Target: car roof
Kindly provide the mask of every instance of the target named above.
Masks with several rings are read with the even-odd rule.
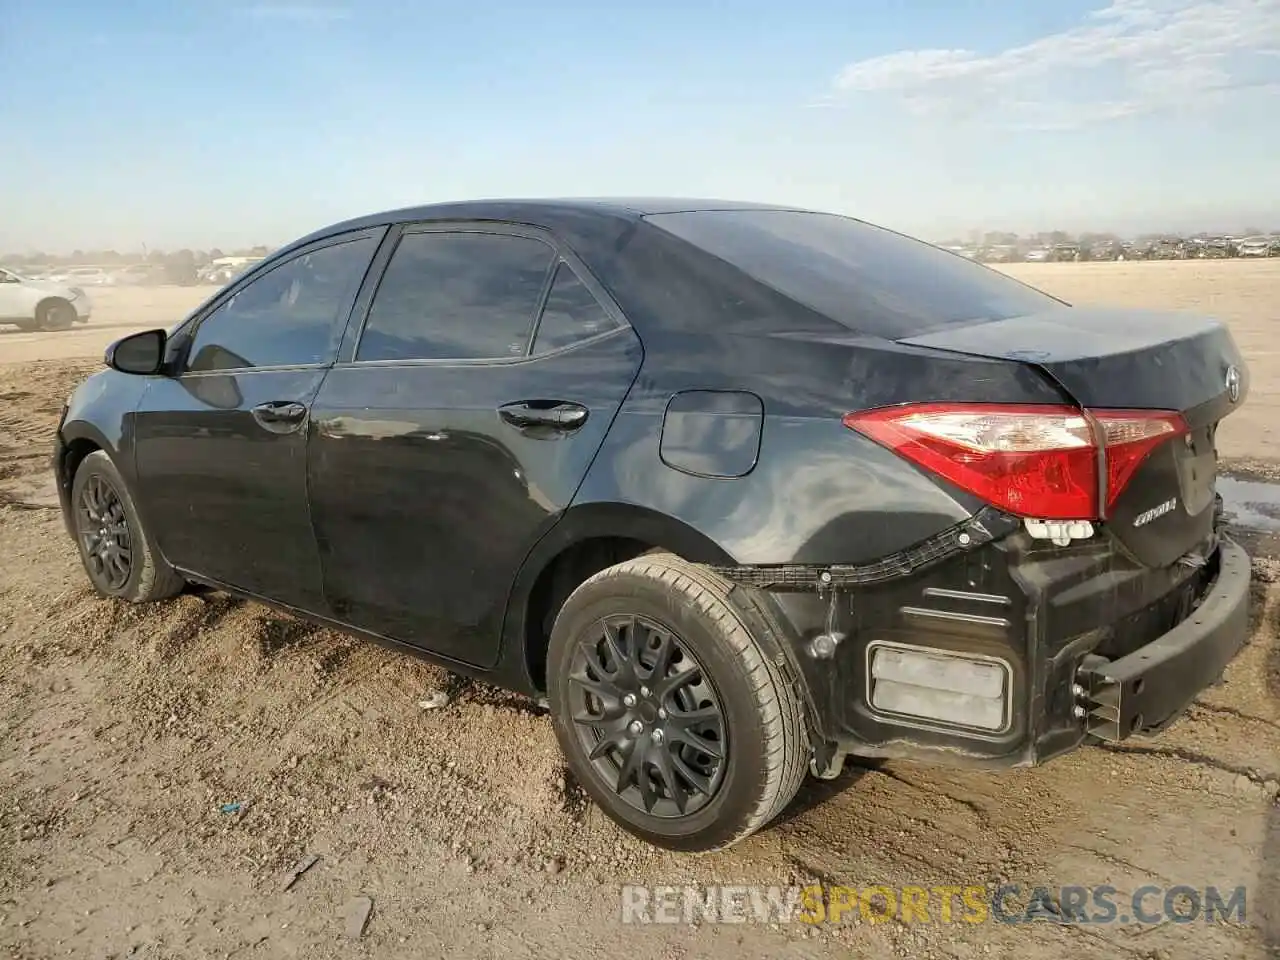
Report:
[[[783,210],[798,211],[802,208],[743,201],[690,198],[635,197],[501,198],[440,203],[387,210],[340,222],[316,231],[288,246],[292,247],[338,233],[390,224],[427,221],[474,220],[521,223],[553,230],[567,222],[577,222],[593,219],[602,225],[610,221],[619,226],[635,222],[649,215],[699,211],[754,210]]]

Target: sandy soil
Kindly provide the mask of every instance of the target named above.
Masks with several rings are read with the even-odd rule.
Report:
[[[73,334],[0,335],[0,800],[0,946],[10,957],[609,957],[745,959],[758,957],[1151,958],[1280,956],[1280,630],[1275,539],[1258,538],[1252,642],[1182,721],[1158,739],[1081,751],[1036,770],[984,775],[896,762],[807,787],[783,820],[728,853],[682,858],[645,847],[614,828],[566,777],[549,725],[535,705],[404,657],[212,592],[142,609],[104,602],[92,596],[44,484],[49,439],[62,397],[97,359],[29,363],[56,357],[97,357],[106,341],[131,327],[169,323],[200,298],[200,290],[161,290],[100,293],[94,324]],[[1079,926],[919,924],[624,926],[619,920],[619,885],[621,883],[1026,884],[1248,886],[1248,923]],[[1229,321],[1253,368],[1254,397],[1221,431],[1226,455],[1263,473],[1276,470],[1275,408],[1280,369],[1270,334],[1280,293],[1280,263],[1018,265],[1012,271],[1073,300],[1206,309]],[[346,938],[347,913],[358,896],[372,899],[373,912],[359,940]],[[282,877],[307,854],[321,859],[286,892]],[[452,696],[446,707],[423,711],[418,701],[441,688]]]

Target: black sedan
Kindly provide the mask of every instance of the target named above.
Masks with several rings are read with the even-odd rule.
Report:
[[[94,587],[107,598],[159,601],[196,582],[231,591],[549,701],[557,735],[577,780],[621,826],[655,843],[687,851],[727,846],[765,825],[789,803],[807,773],[832,778],[851,754],[997,767],[1034,764],[1086,742],[1158,731],[1219,675],[1246,635],[1248,557],[1222,533],[1214,431],[1247,395],[1247,371],[1226,328],[1209,318],[1073,307],[955,254],[843,216],[721,201],[567,201],[466,202],[401,210],[331,226],[276,252],[173,327],[124,337],[69,401],[58,429],[54,467],[67,523]]]

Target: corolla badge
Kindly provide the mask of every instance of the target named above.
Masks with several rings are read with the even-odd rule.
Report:
[[[1133,521],[1132,525],[1134,528],[1143,526],[1159,517],[1171,512],[1176,508],[1177,502],[1177,497],[1168,500],[1137,515]]]
[[[1230,365],[1227,369],[1225,377],[1225,384],[1229,399],[1233,404],[1239,401],[1241,390],[1241,375],[1239,369],[1234,365]]]

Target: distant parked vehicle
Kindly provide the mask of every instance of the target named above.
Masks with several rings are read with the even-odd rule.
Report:
[[[1090,245],[1087,250],[1082,252],[1082,258],[1097,261],[1112,261],[1120,258],[1121,248],[1115,240],[1098,240]]]
[[[1018,259],[1016,246],[1005,244],[983,247],[978,253],[977,259],[984,263],[1004,263],[1013,262]]]
[[[260,257],[228,257],[210,262],[201,268],[199,272],[200,282],[209,284],[222,285],[228,283],[261,261]]]
[[[1054,246],[1052,253],[1052,259],[1059,262],[1071,262],[1078,261],[1081,257],[1081,249],[1079,245],[1075,243],[1061,243]]]
[[[0,269],[0,324],[12,324],[23,330],[67,330],[75,323],[87,323],[91,309],[91,302],[81,289],[47,280],[36,280],[7,269]]]
[[[1185,259],[1187,255],[1187,247],[1184,241],[1174,238],[1166,238],[1155,241],[1151,244],[1148,255],[1148,259],[1159,260]]]
[[[1047,248],[1036,248],[1026,252],[1025,259],[1028,262],[1046,262],[1052,259],[1052,251]]]
[[[1274,239],[1264,236],[1252,236],[1239,241],[1237,248],[1238,256],[1243,258],[1268,257],[1273,255]]]
[[[163,265],[146,263],[130,265],[115,272],[112,281],[118,284],[133,285],[163,283],[165,279],[165,271]]]
[[[100,267],[73,267],[62,269],[50,275],[49,279],[57,282],[82,286],[105,286],[114,284],[114,278],[108,271]]]
[[[1189,245],[1189,252],[1191,256],[1204,259],[1219,259],[1237,256],[1237,248],[1235,242],[1226,237],[1210,237],[1193,239]]]

